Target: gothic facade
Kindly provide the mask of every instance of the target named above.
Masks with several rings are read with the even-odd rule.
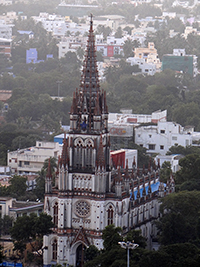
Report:
[[[58,170],[54,186],[52,186],[52,176],[49,168],[45,184],[45,198],[44,209],[46,213],[51,215],[55,226],[51,235],[44,236],[44,266],[49,267],[53,264],[58,263],[62,264],[66,263],[75,266],[81,266],[83,261],[83,248],[92,244],[101,250],[103,247],[102,232],[105,227],[110,224],[115,224],[115,226],[120,226],[125,234],[131,229],[141,229],[143,235],[147,238],[149,248],[151,245],[151,237],[157,234],[153,221],[159,217],[159,206],[158,197],[166,194],[174,190],[174,182],[172,178],[166,188],[159,181],[159,166],[149,166],[148,170],[141,170],[137,169],[133,158],[133,168],[128,170],[128,162],[124,169],[119,166],[117,169],[113,168],[110,159],[110,140],[108,130],[108,110],[106,102],[106,93],[100,89],[96,61],[95,42],[94,38],[92,16],[91,18],[90,27],[87,46],[80,87],[74,94],[70,114],[70,130],[68,138],[64,138],[62,154],[58,161]]]

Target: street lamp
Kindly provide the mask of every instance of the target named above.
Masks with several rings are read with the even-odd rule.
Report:
[[[129,267],[129,250],[132,249],[136,249],[139,245],[134,243],[134,241],[130,242],[131,241],[124,242],[125,241],[121,242],[118,242],[118,243],[122,248],[127,249],[127,267]]]

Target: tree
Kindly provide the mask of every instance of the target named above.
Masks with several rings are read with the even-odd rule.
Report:
[[[15,246],[15,250],[19,250],[21,257],[26,247],[26,244],[30,244],[32,251],[35,251],[40,258],[41,256],[41,261],[42,259],[41,249],[42,247],[42,242],[43,236],[51,233],[51,229],[53,226],[52,220],[51,216],[44,213],[41,213],[39,217],[38,218],[36,214],[33,213],[29,216],[25,215],[21,217],[18,217],[13,226],[11,229],[11,236],[13,240]]]
[[[111,225],[106,226],[104,230],[103,231],[102,237],[104,241],[103,244],[105,249],[108,250],[112,249],[114,247],[118,246],[118,242],[122,241],[123,239],[120,235],[120,234],[122,231],[123,230],[119,227],[115,227],[112,223]]]
[[[10,180],[10,184],[8,188],[9,195],[15,198],[23,198],[23,197],[26,193],[27,186],[26,184],[27,178],[22,176],[14,175]]]
[[[157,224],[158,228],[160,231],[160,240],[161,244],[166,245],[178,243],[193,242],[199,237],[197,233],[199,228],[199,217],[198,215],[200,211],[200,191],[181,191],[183,192],[174,193],[169,195],[162,199],[162,203],[160,209],[162,215],[159,222]]]
[[[129,39],[127,39],[124,44],[123,46],[123,50],[125,58],[133,56],[133,42]]]
[[[180,159],[179,164],[181,166],[181,170],[179,170],[176,174],[175,179],[178,184],[180,184],[186,181],[193,180],[199,180],[200,174],[200,155],[196,154],[190,154],[184,157],[185,158]]]
[[[160,181],[161,181],[165,183],[169,180],[171,172],[171,165],[169,161],[165,161],[162,165],[162,167],[160,171]]]
[[[13,218],[9,217],[8,215],[4,215],[4,217],[2,218],[0,218],[0,233],[1,237],[3,235],[10,235],[10,230],[12,226],[13,222]]]
[[[116,33],[115,34],[115,38],[122,38],[122,36],[123,32],[121,27],[118,27]]]

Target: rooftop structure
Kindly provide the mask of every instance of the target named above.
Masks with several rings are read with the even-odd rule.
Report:
[[[173,49],[173,54],[169,54],[163,55],[162,62],[162,70],[169,69],[179,72],[183,73],[187,73],[194,77],[198,74],[197,63],[197,56],[193,55],[186,55],[185,50],[186,49]]]

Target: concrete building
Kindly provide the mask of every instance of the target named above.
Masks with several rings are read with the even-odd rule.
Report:
[[[66,53],[70,51],[72,52],[76,52],[79,47],[85,50],[86,44],[86,42],[87,38],[85,37],[79,36],[75,37],[71,36],[72,37],[65,37],[59,42],[58,47],[58,55],[59,59],[65,56]]]
[[[59,143],[49,142],[37,141],[35,146],[23,149],[20,149],[16,151],[8,152],[7,157],[7,164],[10,168],[12,174],[18,174],[22,175],[35,174],[39,171],[40,171],[43,166],[44,162],[47,158],[53,157],[58,158],[58,157],[61,153],[62,146],[59,145]]]
[[[147,63],[145,59],[143,58],[130,57],[126,59],[126,62],[130,64],[132,66],[137,65],[139,68],[141,72],[141,73],[145,74],[153,76],[151,75],[153,75],[157,72],[156,65],[156,64],[151,63]]]
[[[171,146],[178,145],[180,145],[184,147],[192,145],[193,138],[190,130],[185,130],[180,124],[172,122],[163,122],[159,121],[157,125],[141,126],[139,126],[135,128],[135,143],[147,149],[147,153],[152,154],[153,154],[157,153],[161,155],[165,155]]]
[[[18,16],[16,12],[14,11],[10,11],[5,14],[4,12],[4,14],[0,16],[0,20],[4,20],[7,25],[9,24],[13,24],[14,20],[18,20]]]
[[[11,5],[13,4],[13,0],[0,0],[0,5],[6,6]]]
[[[11,46],[12,40],[10,39],[0,38],[0,53],[1,55],[5,55],[8,59],[11,57]]]
[[[15,25],[7,25],[4,20],[0,20],[0,38],[7,39],[11,40],[12,38],[12,27]]]
[[[32,213],[36,213],[39,217],[39,215],[43,210],[43,203],[38,202],[26,201],[17,201],[16,199],[9,197],[0,197],[0,217],[2,218],[6,215],[12,217],[15,221],[17,218],[18,217],[25,215],[23,214],[29,215]]]
[[[140,48],[135,48],[134,53],[134,58],[139,59],[144,59],[146,64],[152,64],[156,66],[156,70],[159,71],[160,71],[161,67],[161,63],[159,58],[158,57],[157,49],[155,48],[154,43],[150,42],[149,41],[148,46],[147,48],[138,47]]]
[[[47,214],[51,215],[55,226],[51,234],[44,236],[43,248],[44,247],[43,259],[44,267],[49,267],[57,263],[62,265],[83,266],[84,256],[84,249],[90,245],[94,245],[99,249],[103,248],[102,232],[107,225],[113,224],[123,229],[122,235],[125,236],[130,229],[141,229],[142,235],[146,238],[148,248],[152,247],[152,238],[157,235],[157,230],[154,222],[159,216],[159,204],[158,197],[163,197],[167,194],[174,192],[174,181],[170,180],[169,187],[165,187],[159,180],[159,165],[156,169],[142,170],[137,169],[133,158],[131,168],[129,168],[127,159],[125,168],[120,168],[119,164],[116,168],[111,168],[110,155],[110,138],[108,130],[108,110],[106,102],[106,93],[100,89],[96,62],[94,34],[93,29],[93,22],[91,17],[86,54],[79,90],[74,93],[70,114],[70,129],[68,139],[64,138],[62,154],[58,162],[58,170],[54,185],[52,179],[50,163],[45,182],[45,195],[44,210]]]
[[[179,160],[185,156],[183,156],[178,154],[176,155],[158,155],[155,157],[156,163],[159,160],[161,168],[164,162],[170,162],[171,166],[171,169],[172,173],[175,173],[180,170],[181,167],[179,165]]]
[[[185,49],[173,49],[173,54],[169,54],[163,55],[162,62],[162,70],[169,69],[179,72],[183,73],[187,73],[194,77],[198,74],[197,63],[197,56],[193,55],[186,55]]]

